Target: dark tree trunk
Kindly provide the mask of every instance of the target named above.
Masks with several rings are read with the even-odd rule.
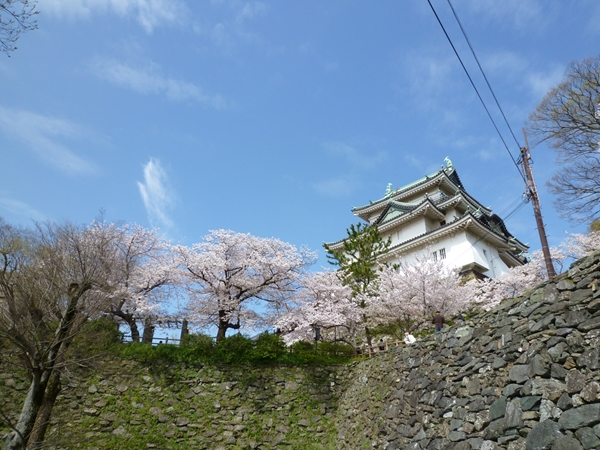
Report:
[[[140,342],[140,336],[139,329],[135,320],[133,314],[128,313],[118,310],[113,310],[112,313],[114,316],[118,317],[124,321],[128,325],[130,329],[131,337],[132,342]]]
[[[218,330],[216,338],[217,343],[225,339],[227,330],[228,328],[228,324],[227,322],[223,322],[219,322]]]
[[[372,337],[370,328],[367,326],[365,326],[365,333],[367,341],[369,348],[373,347],[372,346]]]
[[[155,326],[152,322],[152,318],[146,317],[144,321],[144,326],[143,333],[142,342],[152,344],[154,336]]]
[[[237,323],[231,323],[228,318],[228,316],[225,311],[219,311],[219,315],[218,330],[216,338],[217,343],[224,339],[225,339],[227,330],[230,329],[240,329],[240,324],[239,317]]]
[[[188,326],[188,321],[184,319],[182,323],[182,327],[180,337],[180,344],[183,343],[183,342],[185,338],[189,333]]]
[[[43,448],[43,443],[47,429],[51,416],[52,410],[58,396],[62,389],[61,378],[61,374],[60,370],[55,370],[52,374],[49,380],[40,410],[39,410],[37,418],[29,439],[29,443],[27,449],[37,450]]]

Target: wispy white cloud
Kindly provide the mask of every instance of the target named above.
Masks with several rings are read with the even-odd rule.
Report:
[[[382,151],[369,155],[366,155],[360,152],[355,148],[343,142],[328,142],[322,144],[322,147],[334,156],[343,158],[354,167],[362,169],[372,169],[387,158],[387,154]]]
[[[232,105],[225,98],[217,94],[208,94],[201,88],[192,83],[164,76],[159,65],[151,63],[144,68],[136,68],[113,59],[96,58],[91,65],[92,72],[98,77],[121,87],[129,89],[142,94],[148,94],[165,95],[169,100],[179,101],[192,100],[212,107],[216,109],[226,109]]]
[[[488,76],[493,75],[494,78],[506,81],[510,80],[511,85],[516,88],[515,83],[528,91],[536,98],[540,98],[560,82],[565,69],[563,65],[557,64],[551,66],[542,71],[538,67],[534,67],[527,59],[517,53],[506,51],[502,51],[494,53],[490,53],[482,59],[482,65]]]
[[[169,184],[168,176],[162,167],[158,159],[151,158],[143,167],[144,178],[144,182],[138,182],[138,187],[152,226],[162,226],[166,228],[171,228],[173,223],[168,214],[175,200],[175,196]]]
[[[35,209],[26,203],[9,197],[0,193],[0,209],[3,209],[16,216],[37,221],[41,221],[46,220],[45,215]]]
[[[473,14],[473,20],[497,21],[505,25],[517,27],[522,29],[541,26],[549,17],[551,11],[558,2],[549,0],[532,0],[525,2],[521,0],[504,0],[500,2],[493,0],[459,0],[454,4],[460,17],[466,9],[468,13]]]
[[[529,65],[526,59],[518,54],[510,51],[503,50],[495,52],[487,52],[481,59],[482,66],[487,74],[495,74],[499,71],[504,77],[504,74],[514,74],[517,76],[528,68]]]
[[[50,117],[27,111],[9,109],[0,106],[0,129],[6,134],[22,142],[42,160],[62,171],[72,174],[88,174],[96,171],[95,166],[70,150],[63,141],[81,140],[85,138],[87,134],[83,128],[65,119]]]
[[[347,176],[341,176],[318,182],[312,184],[313,189],[318,193],[325,196],[337,198],[347,196],[352,193],[356,185],[356,181],[352,181],[351,177]]]
[[[362,171],[371,170],[387,159],[387,153],[383,151],[379,151],[375,153],[369,154],[361,152],[351,145],[343,142],[325,142],[320,145],[328,154],[334,157],[339,161],[346,161],[346,170],[342,169],[340,174],[318,182],[312,183],[312,188],[319,194],[331,197],[342,197],[352,193],[357,187],[357,180],[362,179],[358,174]]]
[[[539,98],[541,100],[549,91],[560,83],[564,74],[565,68],[557,65],[544,72],[529,72],[525,79],[527,85],[535,98]]]
[[[88,18],[95,14],[99,14],[111,12],[125,18],[134,17],[149,34],[159,25],[183,23],[187,13],[187,9],[182,1],[178,0],[44,0],[43,5],[40,5],[40,10],[61,17],[66,17],[72,19]]]
[[[220,18],[212,21],[204,19],[204,22],[196,22],[193,27],[195,32],[208,38],[212,43],[224,53],[230,55],[236,51],[239,44],[252,44],[261,47],[269,52],[278,51],[277,47],[274,47],[264,40],[259,33],[250,29],[250,23],[266,15],[268,11],[268,7],[265,3],[258,1],[252,1],[248,2],[239,0],[214,0],[210,3],[217,9],[216,14]]]
[[[265,3],[257,1],[244,3],[237,11],[235,21],[238,23],[243,23],[244,21],[254,19],[255,17],[264,15],[267,11],[267,7]]]
[[[440,108],[441,100],[447,98],[450,92],[455,91],[459,85],[456,76],[457,62],[450,55],[441,53],[439,49],[421,49],[409,53],[399,63],[399,75],[400,79],[396,86],[398,92],[403,98],[408,94],[414,99],[410,104],[422,111],[434,111],[438,117],[448,111],[444,108]]]

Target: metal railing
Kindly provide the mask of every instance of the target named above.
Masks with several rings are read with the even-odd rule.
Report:
[[[163,337],[153,337],[151,344],[154,345],[170,344],[173,345],[180,345],[181,340],[180,339],[167,336]],[[123,342],[132,342],[131,335],[123,335]],[[143,340],[143,339],[140,335],[140,341],[146,343],[150,343]]]
[[[377,342],[370,346],[365,346],[365,348],[359,348],[360,352],[359,355],[364,355],[370,357],[374,356],[381,353],[388,351],[388,350],[393,347],[408,346],[412,344],[407,344],[402,340],[397,340],[395,341],[385,341],[381,343]]]

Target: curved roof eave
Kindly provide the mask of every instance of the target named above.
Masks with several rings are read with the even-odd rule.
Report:
[[[499,256],[505,264],[509,267],[513,267],[521,265],[524,265],[524,262],[520,260],[514,255],[510,252],[502,251],[503,252],[499,252]],[[512,263],[512,265],[510,264],[508,263]]]
[[[364,206],[356,207],[352,207],[352,212],[357,216],[364,218],[363,215],[367,215],[385,206],[386,202],[391,201],[398,201],[399,198],[405,197],[408,193],[412,193],[420,191],[437,184],[442,180],[451,184],[451,186],[458,190],[465,190],[455,169],[451,170],[449,176],[445,168],[435,173],[422,178],[408,185],[406,185],[394,191],[390,195]]]
[[[464,190],[459,190],[461,191],[456,192],[454,196],[448,198],[437,203],[437,206],[441,208],[445,206],[448,206],[454,202],[456,203],[462,201],[466,205],[472,206],[477,208],[481,208],[486,214],[491,215],[493,210],[485,206],[478,201]]]

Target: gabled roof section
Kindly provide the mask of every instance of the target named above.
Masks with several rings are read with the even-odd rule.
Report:
[[[377,226],[381,232],[405,222],[407,222],[412,220],[419,216],[423,216],[442,221],[445,217],[445,213],[437,207],[431,199],[427,198],[417,205],[411,205],[410,210],[404,211],[403,214],[395,214],[393,213],[399,210],[394,210],[392,204],[398,202],[394,202],[387,206],[383,213],[381,215],[373,224]]]
[[[390,221],[398,218],[402,216],[405,216],[417,208],[417,205],[405,203],[390,201],[384,209],[381,214],[373,223],[379,225]]]
[[[448,190],[456,192],[465,190],[454,167],[450,164],[436,173],[426,176],[414,182],[401,187],[401,188],[388,192],[385,197],[369,204],[364,206],[351,208],[354,214],[368,221],[368,217],[379,210],[384,208],[388,202],[392,201],[399,202],[418,193],[426,191],[433,186],[445,185]]]

